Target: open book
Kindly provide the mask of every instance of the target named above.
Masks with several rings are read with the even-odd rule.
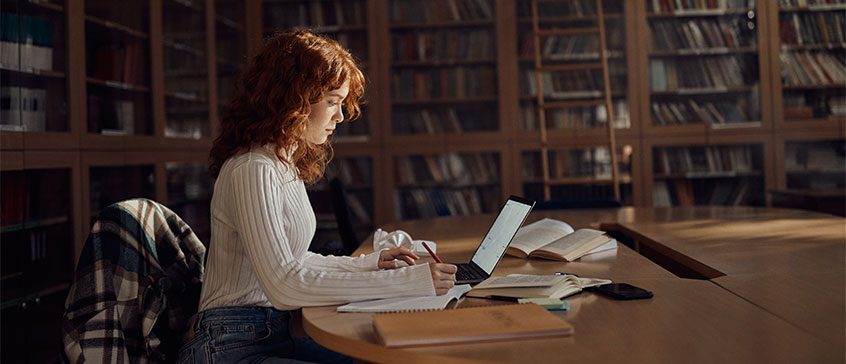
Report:
[[[559,220],[546,218],[522,227],[518,232],[507,249],[506,254],[522,258],[529,257],[534,257],[555,260],[572,261],[588,254],[617,248],[616,240],[606,235],[603,231],[585,228],[575,230],[568,224]]]
[[[395,312],[414,311],[443,310],[453,300],[457,300],[472,288],[468,284],[454,286],[448,293],[440,296],[430,296],[402,297],[382,299],[354,302],[337,307],[337,312]]]
[[[484,298],[499,297],[522,298],[555,298],[560,299],[581,292],[584,288],[612,283],[610,280],[594,278],[582,278],[571,275],[559,275],[555,276],[514,274],[502,277],[491,277],[480,283],[467,293],[468,297]]]

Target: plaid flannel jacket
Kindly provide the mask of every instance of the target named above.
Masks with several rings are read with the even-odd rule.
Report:
[[[72,363],[94,362],[101,363],[153,363],[174,361],[188,319],[196,312],[203,275],[205,248],[187,224],[165,206],[147,199],[134,199],[107,206],[99,215],[81,253],[73,283],[66,301],[62,325],[65,359]]]

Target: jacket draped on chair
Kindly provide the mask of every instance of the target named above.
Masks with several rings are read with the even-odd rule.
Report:
[[[196,312],[203,275],[205,248],[187,224],[165,206],[147,199],[133,199],[110,205],[99,214],[85,243],[65,306],[65,313],[62,320],[63,340],[65,356],[70,363],[96,362],[109,363],[153,363],[173,361],[190,317]]]

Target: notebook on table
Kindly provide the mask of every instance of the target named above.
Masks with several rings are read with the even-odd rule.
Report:
[[[483,306],[434,311],[375,314],[373,318],[374,330],[379,342],[386,347],[403,347],[480,342],[545,337],[565,336],[573,334],[573,328],[569,323],[536,304],[518,304],[514,305]]]
[[[505,203],[469,262],[456,264],[458,269],[456,275],[456,284],[473,284],[481,282],[490,277],[495,268],[503,256],[510,243],[535,205],[534,201],[511,195]]]

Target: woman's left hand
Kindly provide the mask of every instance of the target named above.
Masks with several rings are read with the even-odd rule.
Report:
[[[381,269],[391,269],[399,267],[399,262],[394,260],[396,259],[404,261],[410,265],[416,265],[415,260],[420,258],[418,256],[405,247],[396,247],[381,251],[378,267]]]

